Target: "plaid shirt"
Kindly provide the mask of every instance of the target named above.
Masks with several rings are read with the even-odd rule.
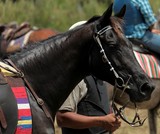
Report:
[[[142,38],[144,35],[146,31],[149,27],[157,21],[151,8],[150,4],[148,0],[114,0],[114,3],[113,8],[115,12],[116,13],[125,3],[127,7],[128,7],[126,11],[126,15],[128,11],[128,14],[124,18],[126,21],[126,25],[124,26],[124,30],[127,38]],[[132,7],[137,8],[132,11],[130,7]],[[130,19],[131,21],[127,24],[127,23]],[[135,16],[137,17],[134,17]]]

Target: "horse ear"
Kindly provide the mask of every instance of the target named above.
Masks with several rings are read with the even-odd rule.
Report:
[[[115,15],[116,17],[123,18],[125,14],[126,10],[126,5],[125,5],[121,8],[120,12]]]
[[[103,14],[102,16],[104,20],[105,18],[105,20],[110,18],[112,14],[112,12],[113,2]]]
[[[112,10],[113,2],[103,14],[100,18],[100,23],[106,25],[107,24],[106,21],[107,23],[107,19],[108,21],[112,14]]]

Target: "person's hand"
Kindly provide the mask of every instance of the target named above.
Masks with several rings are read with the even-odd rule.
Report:
[[[160,36],[160,30],[156,29],[152,29],[151,32],[155,34],[159,34]]]
[[[121,123],[120,118],[115,116],[115,114],[111,113],[113,114],[109,114],[103,117],[103,127],[107,130],[111,132],[113,132],[118,129],[121,125]]]

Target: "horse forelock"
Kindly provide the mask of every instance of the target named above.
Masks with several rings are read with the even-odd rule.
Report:
[[[113,16],[111,17],[110,18],[111,25],[114,30],[120,39],[121,38],[122,38],[123,33],[124,35],[123,28],[122,27],[124,23],[123,19]]]
[[[123,26],[124,22],[125,21],[121,18],[119,18],[115,16],[111,16],[109,20],[110,20],[110,24],[113,28],[119,38],[122,38],[123,33],[124,34],[122,26]],[[101,16],[100,16],[96,15],[98,16],[94,16],[87,21],[86,24],[93,23],[98,20]]]

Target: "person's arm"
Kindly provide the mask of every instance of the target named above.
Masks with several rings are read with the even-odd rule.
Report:
[[[140,10],[142,14],[146,24],[148,25],[148,29],[153,33],[158,34],[160,34],[160,30],[154,28],[154,26],[157,22],[157,21],[156,17],[155,17],[151,6],[148,0],[145,0],[141,2],[140,5]]]
[[[149,2],[149,0],[144,0],[139,3],[140,5],[139,4],[140,11],[143,16],[143,19],[145,20],[146,26],[147,24],[149,28],[152,29],[154,25],[157,21],[156,17],[155,17],[151,6]]]
[[[57,124],[61,127],[64,127],[76,129],[83,129],[93,127],[102,127],[108,131],[112,132],[119,128],[121,124],[120,118],[119,120],[114,114],[109,114],[105,116],[86,116],[78,114],[73,112],[65,111],[60,111],[56,113],[58,114],[56,116],[57,120]]]

